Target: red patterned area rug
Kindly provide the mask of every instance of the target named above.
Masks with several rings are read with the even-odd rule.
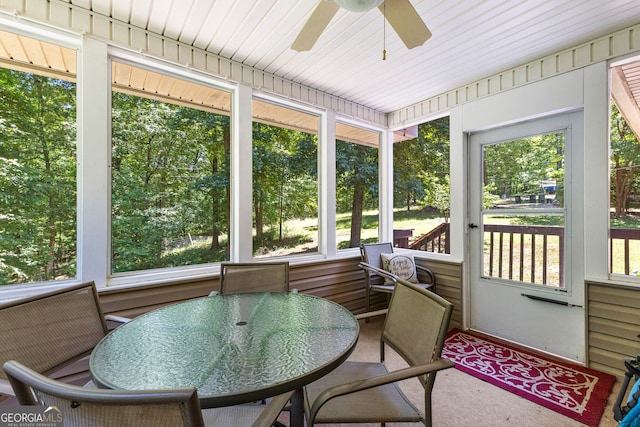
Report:
[[[598,425],[604,411],[608,397],[615,381],[614,376],[577,365],[555,361],[549,358],[519,349],[465,332],[455,329],[449,332],[441,357],[453,360],[456,368],[460,370],[550,409],[593,427]]]

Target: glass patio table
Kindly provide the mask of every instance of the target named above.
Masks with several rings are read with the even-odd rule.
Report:
[[[107,335],[94,349],[90,358],[90,372],[95,383],[102,388],[138,390],[197,387],[202,408],[226,406],[257,401],[293,390],[297,390],[292,399],[291,424],[302,426],[304,415],[302,391],[303,386],[325,375],[344,361],[354,349],[359,333],[358,321],[347,309],[329,300],[296,293],[248,293],[200,298],[167,306],[144,314],[120,326]]]

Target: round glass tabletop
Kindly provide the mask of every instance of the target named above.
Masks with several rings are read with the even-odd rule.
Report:
[[[156,389],[196,387],[204,407],[242,403],[264,398],[298,388],[326,374],[345,360],[354,348],[359,332],[359,326],[353,315],[343,307],[328,300],[296,293],[251,293],[247,294],[220,295],[187,301],[151,311],[115,329],[96,346],[90,357],[90,370],[94,380],[101,387],[116,389]]]

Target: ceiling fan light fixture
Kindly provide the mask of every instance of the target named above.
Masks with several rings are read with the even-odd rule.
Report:
[[[353,12],[365,12],[377,7],[382,4],[384,0],[335,0],[336,3],[343,8]]]

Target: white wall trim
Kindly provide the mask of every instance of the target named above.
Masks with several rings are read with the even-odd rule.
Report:
[[[94,280],[98,287],[105,286],[110,269],[110,223],[111,219],[110,198],[104,196],[110,193],[111,174],[110,109],[111,104],[110,63],[107,53],[107,46],[103,43],[90,40],[85,40],[78,54],[77,87],[77,118],[78,122],[77,143],[77,177],[78,181],[77,204],[78,255],[77,268],[77,276],[79,281]]]
[[[275,75],[220,56],[106,16],[95,13],[62,0],[0,0],[0,8],[13,15],[20,15],[58,27],[84,34],[105,41],[110,44],[132,50],[149,57],[161,59],[215,75],[227,80],[246,85],[263,92],[298,100],[304,103],[332,110],[341,115],[386,126],[386,114],[382,112],[348,100],[294,82]]]
[[[628,28],[574,47],[473,82],[445,93],[433,97],[388,114],[388,125],[392,128],[399,128],[406,127],[405,123],[420,123],[427,117],[437,115],[441,112],[451,110],[457,106],[555,76],[586,67],[593,64],[630,54],[634,52],[640,52],[640,24]]]

